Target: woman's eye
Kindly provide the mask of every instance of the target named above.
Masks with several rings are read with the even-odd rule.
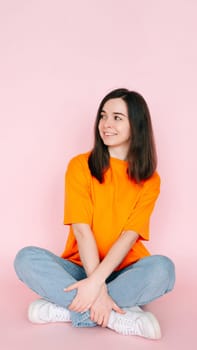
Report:
[[[102,115],[101,114],[100,119],[106,119],[106,115]]]
[[[117,120],[121,120],[121,117],[119,116],[114,116],[114,119]]]

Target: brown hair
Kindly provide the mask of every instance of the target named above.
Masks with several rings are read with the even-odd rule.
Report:
[[[95,138],[94,142],[94,146],[89,157],[88,162],[91,173],[100,183],[104,183],[104,173],[109,167],[109,161],[110,157],[107,146],[103,143],[98,129],[98,125],[101,118],[101,112],[105,103],[110,99],[121,98],[125,101],[128,109],[128,113],[129,121],[132,132],[130,147],[127,155],[128,165],[128,176],[133,179],[138,183],[152,176],[156,168],[157,163],[157,159],[150,113],[146,102],[140,94],[136,92],[122,88],[111,91],[104,97],[99,106],[95,123],[94,134]]]

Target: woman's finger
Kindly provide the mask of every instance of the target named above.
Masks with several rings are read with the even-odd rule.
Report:
[[[79,307],[80,305],[80,300],[76,297],[75,297],[72,302],[69,306],[69,309],[73,309],[72,310]]]
[[[98,323],[98,314],[99,313],[95,312],[94,311],[93,322]]]
[[[103,320],[102,326],[103,328],[107,327],[109,319],[109,315],[105,315],[104,319]]]
[[[90,318],[93,322],[94,320],[94,318],[95,314],[93,309],[91,307],[90,314]]]
[[[73,301],[68,308],[69,308],[69,310],[83,313],[84,312],[88,311],[90,309],[91,305],[89,304],[87,304],[83,305],[80,300],[73,300]]]
[[[93,322],[96,316],[96,315],[94,311],[92,307],[90,310],[90,317]]]
[[[125,314],[125,311],[120,308],[115,302],[113,305],[113,310],[121,314]]]
[[[104,319],[102,314],[100,315],[99,316],[97,322],[98,325],[102,325]]]
[[[98,312],[95,312],[93,321],[98,324],[99,319],[99,315]]]
[[[75,289],[78,288],[78,283],[75,283],[65,288],[64,289],[65,292],[67,292]]]
[[[89,306],[87,305],[79,307],[77,311],[81,313],[87,312],[89,310]]]

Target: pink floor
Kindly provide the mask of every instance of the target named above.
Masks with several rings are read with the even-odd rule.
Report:
[[[7,281],[4,277],[1,286],[1,304],[0,308],[1,312],[0,323],[1,328],[0,346],[2,350],[21,349],[35,350],[45,349],[49,350],[56,349],[70,349],[74,350],[79,349],[110,349],[142,349],[155,349],[159,350],[164,349],[180,349],[197,350],[197,308],[194,300],[197,292],[197,286],[194,281],[189,284],[184,281],[184,286],[179,280],[173,292],[150,304],[147,308],[155,314],[159,320],[162,330],[163,336],[161,340],[157,341],[146,340],[142,338],[131,336],[121,336],[110,330],[98,327],[90,329],[77,329],[68,324],[33,325],[27,321],[26,314],[28,304],[37,297],[30,291],[11,273]]]

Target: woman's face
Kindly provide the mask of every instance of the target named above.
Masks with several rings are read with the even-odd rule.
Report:
[[[127,106],[125,102],[122,98],[115,98],[109,100],[105,103],[101,112],[101,118],[98,127],[100,135],[104,143],[108,148],[110,155],[122,159],[126,159],[130,143],[131,133],[130,123],[129,122]]]

